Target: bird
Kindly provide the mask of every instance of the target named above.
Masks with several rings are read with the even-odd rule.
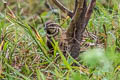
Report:
[[[45,24],[45,28],[44,28],[46,32],[47,42],[48,43],[46,43],[48,47],[50,50],[49,52],[52,53],[54,52],[53,43],[54,45],[53,40],[52,38],[54,38],[55,41],[58,41],[58,45],[61,50],[63,53],[65,55],[68,48],[68,45],[66,35],[66,31],[65,30],[61,28],[61,26],[53,21],[47,21]]]
[[[44,28],[47,34],[47,36],[48,38],[55,37],[61,32],[61,27],[56,23],[52,21],[47,21],[45,24],[45,28]]]

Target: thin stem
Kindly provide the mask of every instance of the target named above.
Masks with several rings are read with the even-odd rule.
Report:
[[[71,11],[62,4],[57,0],[52,0],[55,5],[59,8],[61,8],[59,9],[65,13],[68,13],[66,14],[72,18],[73,14],[73,12]]]
[[[75,14],[78,4],[78,2],[79,1],[75,0],[74,8],[74,12],[73,13]]]
[[[91,0],[91,1],[87,9],[85,16],[85,27],[87,25],[89,20],[91,16],[96,3],[96,0]]]

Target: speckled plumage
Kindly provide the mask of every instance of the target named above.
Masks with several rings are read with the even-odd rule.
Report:
[[[62,29],[58,24],[51,21],[48,21],[47,23],[46,21],[45,28],[47,40],[47,45],[50,50],[50,53],[53,53],[54,51],[52,44],[53,43],[52,38],[55,38],[53,39],[59,42],[59,46],[62,52],[65,54],[68,48],[67,42],[66,39],[67,41],[66,36],[65,30]]]

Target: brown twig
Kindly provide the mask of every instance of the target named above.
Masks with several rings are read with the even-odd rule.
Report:
[[[106,50],[107,46],[107,32],[105,24],[103,24],[103,27],[105,36],[103,37],[105,37],[104,40],[104,46]]]
[[[57,7],[61,9],[60,10],[64,12],[64,13],[68,13],[66,14],[72,18],[73,14],[73,12],[71,11],[62,4],[57,0],[52,0]]]
[[[47,9],[51,10],[53,14],[59,16],[59,12],[54,11],[55,9],[53,6],[46,1],[44,4],[45,5]],[[67,18],[63,15],[61,15],[62,18]]]
[[[45,7],[51,10],[54,9],[46,0],[44,4],[45,6]]]
[[[91,1],[86,12],[85,17],[85,26],[84,27],[87,25],[90,18],[92,14],[93,10],[94,6],[95,8],[96,0],[91,0]]]
[[[79,1],[75,0],[74,9],[74,10],[73,14],[75,14],[78,4],[78,2]]]

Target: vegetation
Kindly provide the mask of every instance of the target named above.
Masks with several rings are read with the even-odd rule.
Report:
[[[96,5],[93,11],[93,13],[86,28],[86,30],[83,38],[83,42],[81,48],[81,53],[77,60],[74,59],[69,55],[66,59],[58,46],[58,41],[54,41],[54,54],[49,54],[48,52],[49,50],[46,44],[46,33],[44,30],[44,23],[49,20],[52,20],[62,26],[62,28],[67,29],[68,26],[71,20],[71,18],[67,16],[63,13],[57,8],[56,8],[50,0],[11,0],[7,1],[7,3],[3,0],[2,0],[0,4],[0,59],[0,80],[55,80],[119,80],[120,78],[120,23],[120,1],[118,0],[98,0],[96,1]],[[67,7],[72,10],[73,10],[74,4],[74,0],[61,0],[62,3]],[[55,9],[48,8],[44,2],[49,1],[49,5]],[[71,65],[74,63],[80,66],[77,66]]]

